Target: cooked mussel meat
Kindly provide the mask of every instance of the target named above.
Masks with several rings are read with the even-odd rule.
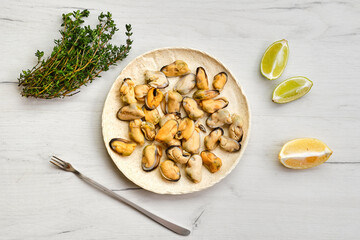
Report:
[[[135,103],[131,103],[130,105],[122,106],[124,107],[120,108],[117,114],[118,119],[128,121],[143,118],[145,115],[140,106]]]
[[[180,117],[180,113],[170,113],[168,114],[167,114],[161,117],[159,124],[160,127],[162,127],[167,121],[171,119],[178,120]]]
[[[149,122],[155,125],[157,125],[159,122],[161,118],[159,112],[156,108],[152,110],[150,110],[145,107],[143,107],[143,109],[145,116],[145,121]]]
[[[213,153],[209,151],[202,151],[201,154],[202,162],[205,167],[212,173],[214,173],[218,171],[221,167],[222,166],[222,162],[220,158],[218,157]]]
[[[167,77],[175,77],[184,75],[189,73],[190,72],[190,68],[189,70],[187,63],[181,60],[177,60],[172,63],[163,67],[162,67],[160,71],[164,73]]]
[[[138,101],[143,102],[145,101],[145,97],[146,97],[149,90],[150,90],[150,86],[146,84],[142,84],[144,85],[137,85],[134,87],[135,97]]]
[[[218,73],[218,74],[214,76],[213,82],[212,84],[214,89],[216,89],[220,91],[223,89],[227,81],[228,77],[226,73],[225,72],[222,72]]]
[[[180,164],[184,164],[187,163],[187,162],[191,156],[192,155],[182,150],[181,146],[175,145],[172,146],[168,147],[166,150],[167,157],[172,160]]]
[[[219,140],[220,142],[220,144],[219,144],[222,149],[229,152],[235,152],[240,150],[241,148],[241,144],[237,141],[231,138],[225,136],[221,136]]]
[[[161,127],[156,135],[155,140],[161,143],[165,143],[166,144],[173,140],[178,128],[178,123],[176,120],[172,119],[170,119]]]
[[[178,92],[171,90],[169,90],[164,96],[163,104],[164,103],[163,111],[165,114],[168,113],[175,113],[180,112],[181,103],[183,98]]]
[[[174,87],[174,90],[178,92],[183,95],[187,94],[188,93],[195,87],[196,83],[195,77],[196,78],[195,74],[191,73],[188,74],[183,76],[182,76],[178,81]]]
[[[200,129],[197,128],[196,127],[191,136],[188,140],[183,140],[182,143],[182,148],[186,151],[192,154],[195,154],[199,152],[200,144]]]
[[[194,99],[198,101],[200,101],[217,97],[220,93],[218,90],[197,90],[193,95],[193,99]]]
[[[136,103],[137,101],[135,97],[134,87],[135,85],[133,81],[129,78],[125,78],[121,84],[120,89],[120,99],[126,104]]]
[[[141,130],[141,125],[142,121],[140,119],[136,119],[134,120],[129,122],[129,135],[130,139],[131,139],[135,142],[141,145],[144,144],[144,136]]]
[[[209,89],[208,78],[205,69],[202,67],[198,67],[196,71],[196,87],[200,90],[207,90]]]
[[[232,117],[232,123],[229,127],[229,137],[237,141],[241,141],[241,140],[243,136],[242,120],[240,116],[237,114],[233,114]]]
[[[209,99],[201,101],[200,105],[205,112],[209,113],[213,113],[221,109],[226,107],[227,106],[229,102],[225,97],[220,97],[222,98],[213,99]]]
[[[184,109],[190,119],[195,120],[196,120],[204,116],[204,111],[202,110],[201,109],[198,104],[195,100],[189,97],[184,97],[182,103]]]
[[[144,171],[151,171],[155,169],[159,164],[162,154],[162,147],[158,145],[154,144],[152,144],[144,147],[142,155],[142,162],[141,164]]]
[[[225,109],[221,109],[213,113],[208,117],[206,121],[206,125],[211,128],[213,128],[222,127],[223,125],[230,124],[232,123],[232,119],[231,115],[229,111]]]
[[[181,119],[179,125],[177,132],[175,136],[175,138],[180,140],[181,139],[188,140],[191,136],[193,132],[195,129],[195,125],[194,121],[189,118],[186,117],[186,118]]]
[[[167,78],[163,72],[159,71],[154,71],[146,70],[144,74],[145,76],[145,80],[149,86],[150,85],[152,87],[162,89],[162,88],[166,88],[169,84],[169,82]]]
[[[174,161],[170,160],[164,160],[160,165],[160,172],[163,177],[167,180],[172,181],[177,181],[180,179],[181,175],[179,167],[178,167]]]
[[[219,127],[212,130],[209,134],[210,135],[205,136],[204,141],[204,145],[206,149],[210,151],[215,149],[218,145],[220,138],[224,133],[223,129]]]
[[[130,156],[135,149],[137,145],[136,143],[125,139],[119,138],[113,138],[109,143],[110,148],[117,153],[123,156]]]
[[[189,177],[190,181],[191,179],[194,183],[198,183],[201,181],[202,177],[202,158],[198,155],[193,155],[188,161],[185,170],[186,175]]]
[[[145,98],[145,104],[148,109],[154,109],[159,106],[164,97],[162,92],[159,89],[155,88],[150,88],[150,90],[148,92],[146,97]]]
[[[143,121],[141,124],[141,130],[144,134],[144,137],[147,139],[145,140],[153,141],[156,135],[156,131],[155,126],[154,124],[149,122]]]

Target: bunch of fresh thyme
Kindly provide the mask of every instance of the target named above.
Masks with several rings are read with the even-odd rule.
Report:
[[[89,16],[89,10],[78,11],[62,15],[63,22],[62,24],[63,30],[60,30],[62,38],[54,41],[55,45],[51,54],[48,58],[43,59],[44,52],[37,50],[35,55],[38,59],[38,63],[30,70],[23,71],[18,78],[22,96],[48,99],[69,96],[76,94],[81,86],[90,82],[97,77],[103,71],[107,71],[110,65],[122,60],[127,56],[131,48],[132,41],[130,37],[132,34],[131,29],[131,25],[126,25],[126,33],[127,39],[125,45],[116,46],[109,43],[117,29],[112,17],[111,13],[101,13],[98,18],[99,24],[93,29],[89,26],[80,26],[84,22],[83,18]]]

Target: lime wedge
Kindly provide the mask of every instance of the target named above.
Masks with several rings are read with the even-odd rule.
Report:
[[[285,80],[278,85],[274,90],[273,92],[272,101],[276,103],[286,103],[297,99],[303,96],[310,91],[310,90],[313,85],[312,81],[305,77],[300,76],[296,76]]]
[[[261,63],[261,67],[260,65],[262,75],[268,79],[271,80],[278,79],[283,72],[287,64],[289,52],[289,48],[287,40],[283,39],[272,44],[267,48],[262,58]]]

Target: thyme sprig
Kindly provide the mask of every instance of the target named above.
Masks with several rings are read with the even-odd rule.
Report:
[[[89,16],[89,10],[78,11],[62,15],[63,22],[61,26],[64,28],[60,32],[62,38],[54,41],[55,45],[50,56],[44,59],[44,52],[38,50],[35,54],[38,60],[37,64],[31,69],[22,71],[18,79],[21,90],[21,95],[27,97],[43,98],[48,99],[69,96],[76,94],[81,86],[91,82],[103,71],[107,71],[111,65],[126,58],[131,48],[133,40],[131,40],[132,30],[131,25],[127,24],[125,33],[127,37],[125,45],[117,46],[109,43],[117,29],[113,19],[111,13],[101,13],[98,17],[99,22],[93,30],[90,26],[81,26],[84,22],[84,18]]]

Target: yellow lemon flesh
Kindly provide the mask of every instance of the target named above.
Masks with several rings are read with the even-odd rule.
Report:
[[[284,39],[279,41],[275,42],[269,46],[262,57],[260,69],[263,76],[270,80],[278,79],[283,72],[287,64],[289,52],[289,48],[287,40]]]
[[[317,139],[311,138],[300,138],[302,139],[297,139],[287,142],[282,148],[279,154],[279,159],[282,164],[286,167],[293,169],[305,169],[317,166],[327,161],[333,152],[325,143]]]

